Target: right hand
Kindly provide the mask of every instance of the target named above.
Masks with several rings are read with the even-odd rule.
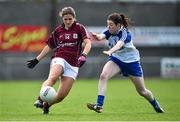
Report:
[[[27,67],[32,69],[33,68],[40,62],[35,58],[35,59],[30,60],[26,61],[29,63],[27,63]]]
[[[91,35],[96,41],[100,41],[105,39],[106,37],[106,35],[102,33],[100,34],[92,32],[91,31]]]
[[[98,39],[97,35],[98,34],[93,32],[91,33],[94,38]]]
[[[97,38],[97,33],[91,32],[90,31],[90,35],[89,33],[91,41],[99,41],[98,36]]]

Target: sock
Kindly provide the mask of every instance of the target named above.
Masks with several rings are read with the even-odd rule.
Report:
[[[103,106],[104,100],[104,96],[102,95],[98,95],[97,104],[99,106]]]
[[[159,104],[155,98],[153,99],[155,100],[150,101],[151,105],[155,108],[160,107]]]

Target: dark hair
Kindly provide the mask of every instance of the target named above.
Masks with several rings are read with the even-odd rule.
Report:
[[[122,24],[123,26],[127,28],[129,25],[129,19],[123,14],[115,13],[113,13],[108,16],[108,20],[114,21],[113,22],[117,25],[118,24]]]
[[[75,10],[71,7],[64,7],[59,13],[59,14],[62,18],[63,16],[69,14],[73,16],[75,19],[76,15]]]

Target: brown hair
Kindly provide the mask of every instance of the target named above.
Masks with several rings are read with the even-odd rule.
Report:
[[[115,13],[113,13],[108,16],[108,20],[114,21],[113,22],[117,25],[118,24],[122,24],[123,26],[127,28],[129,25],[129,18],[128,18],[123,14]]]
[[[73,16],[75,18],[76,17],[75,10],[71,7],[64,7],[59,13],[59,14],[62,18],[63,16],[69,14]]]

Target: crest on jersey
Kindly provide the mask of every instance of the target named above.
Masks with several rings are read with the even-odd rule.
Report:
[[[73,34],[73,39],[77,39],[78,38],[78,34],[76,33]]]

